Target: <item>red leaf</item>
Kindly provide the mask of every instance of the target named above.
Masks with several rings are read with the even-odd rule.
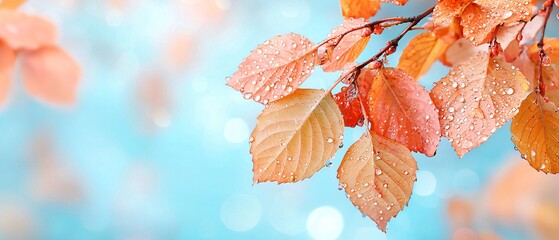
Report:
[[[292,93],[310,76],[314,68],[318,63],[317,52],[317,48],[310,40],[303,36],[292,33],[274,37],[260,45],[241,63],[237,71],[228,81],[227,85],[241,92],[245,99],[252,99],[258,102],[265,104],[275,101]]]
[[[77,87],[80,76],[80,68],[73,58],[61,49],[57,47],[51,46],[42,48],[32,51],[26,51],[22,52],[23,73],[23,80],[27,91],[33,96],[39,99],[56,104],[67,105],[72,104],[75,100]]]
[[[378,69],[375,73],[370,91],[368,95],[368,105],[369,119],[372,124],[372,130],[380,135],[397,141],[402,143],[412,151],[423,153],[428,156],[434,156],[440,139],[440,126],[438,118],[438,112],[424,87],[401,69],[388,68],[386,69]]]
[[[358,95],[357,97],[356,89],[352,89],[351,87],[342,87],[340,92],[334,95],[334,99],[339,108],[342,113],[344,121],[345,126],[348,127],[363,126],[364,118],[362,113],[362,109],[360,103]]]
[[[53,45],[56,41],[56,30],[53,24],[49,21],[41,17],[29,15],[19,12],[7,10],[0,10],[0,40],[2,40],[8,45],[15,50],[22,49],[36,49],[42,46],[49,45]]]
[[[11,73],[15,60],[15,55],[14,51],[5,44],[0,41],[0,105],[6,102],[9,91],[11,78]]]
[[[363,37],[362,34],[363,31],[353,31],[345,35],[336,46],[332,51],[331,57],[322,67],[325,72],[332,72],[342,70],[347,63],[355,61],[362,52],[366,46],[370,38],[369,36]],[[350,30],[367,24],[367,22],[361,19],[350,19],[345,21],[342,25],[332,31],[328,38],[338,36]]]

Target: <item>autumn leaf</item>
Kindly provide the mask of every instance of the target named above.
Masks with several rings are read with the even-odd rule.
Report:
[[[260,45],[241,63],[237,71],[228,81],[227,85],[241,92],[245,99],[252,99],[257,102],[265,104],[275,101],[292,93],[310,76],[314,68],[318,63],[317,52],[317,48],[310,40],[303,36],[292,33],[274,37]]]
[[[278,101],[269,104],[258,118],[258,122],[251,136],[251,150],[254,166],[254,182],[274,181],[279,183],[294,182],[302,180],[311,176],[325,165],[327,161],[333,157],[342,142],[344,128],[342,115],[330,93],[321,90],[307,89],[298,89],[292,94]]]
[[[357,95],[357,91],[354,87],[351,86],[347,87],[342,87],[340,92],[334,95],[334,99],[343,116],[345,126],[348,127],[362,126],[364,122],[364,119],[361,106],[359,97]]]
[[[447,66],[453,66],[459,63],[472,57],[481,52],[488,50],[489,46],[488,44],[484,44],[479,46],[474,45],[469,41],[467,39],[461,38],[449,46],[445,52],[440,59],[443,64]]]
[[[13,10],[18,8],[18,7],[24,3],[25,3],[26,0],[4,0],[0,1],[0,9],[9,9]]]
[[[31,51],[25,51],[21,53],[22,61],[23,79],[25,88],[29,94],[41,100],[56,104],[67,105],[71,104],[75,101],[77,88],[80,76],[80,69],[76,61],[63,50],[57,47],[50,46]]]
[[[350,147],[345,155],[339,168],[337,176],[349,199],[360,211],[376,222],[379,229],[386,232],[386,226],[389,220],[397,215],[407,204],[411,196],[414,182],[416,181],[416,175],[417,165],[409,150],[401,144],[393,140],[388,139],[371,132],[370,134],[366,133],[356,142]]]
[[[437,110],[424,87],[405,72],[399,69],[388,68],[375,70],[364,69],[365,74],[371,74],[372,85],[368,96],[368,108],[369,120],[372,124],[372,130],[379,135],[395,140],[403,144],[412,151],[423,153],[428,156],[434,156],[440,139],[440,127]]]
[[[408,45],[404,50],[401,56],[398,64],[398,68],[403,70],[415,79],[418,79],[426,73],[431,67],[433,63],[443,55],[448,47],[448,44],[438,38],[432,32],[425,32],[415,36],[408,44]]]
[[[11,79],[11,73],[15,60],[15,55],[14,51],[7,46],[7,45],[0,41],[0,104],[5,103],[7,99],[9,91]]]
[[[533,6],[531,2],[523,0],[503,0],[499,1],[489,0],[475,0],[475,3],[472,3],[467,6],[462,13],[461,18],[461,26],[463,26],[463,33],[466,38],[476,45],[479,45],[487,42],[492,38],[492,34],[497,26],[501,24],[508,24],[523,21],[527,22],[530,20],[530,16]]]
[[[525,96],[528,86],[525,76],[509,64],[498,58],[490,58],[488,53],[479,53],[452,68],[448,75],[439,81],[431,91],[431,98],[439,110],[441,127],[443,135],[448,138],[458,155],[460,157],[487,140],[495,131],[513,117]]]
[[[31,50],[48,45],[54,45],[56,41],[56,30],[53,24],[49,21],[41,17],[29,15],[19,12],[8,10],[0,10],[0,40],[2,40],[14,50],[24,49]]]
[[[531,60],[529,54],[527,50],[525,50],[521,52],[521,54],[511,63],[514,67],[518,68],[527,79],[531,86],[535,86],[534,84],[536,80],[535,77],[536,66]]]
[[[469,4],[474,0],[439,0],[437,4],[434,9],[432,16],[433,16],[433,23],[438,26],[447,26],[451,24],[455,18],[460,16],[468,4]]]
[[[342,70],[347,63],[355,61],[365,48],[371,36],[362,37],[362,31],[352,31],[344,36],[335,46],[331,54],[331,59],[321,66],[325,72],[332,72]],[[366,25],[368,22],[361,19],[348,19],[343,24],[332,31],[328,38],[339,36],[352,29]]]
[[[522,154],[522,158],[527,160],[534,169],[548,173],[559,173],[559,115],[557,107],[555,103],[551,101],[546,101],[541,95],[536,92],[532,92],[522,103],[519,109],[519,113],[513,118],[511,126],[512,139],[518,150]]]
[[[376,15],[377,11],[381,8],[381,4],[380,0],[340,0],[341,7],[342,11],[342,15],[347,19],[354,18],[362,18],[367,19],[371,17]]]

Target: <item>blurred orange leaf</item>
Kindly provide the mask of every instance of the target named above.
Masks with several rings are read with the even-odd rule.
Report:
[[[325,72],[332,72],[342,70],[346,64],[355,61],[363,51],[369,41],[370,36],[362,37],[362,31],[352,31],[344,36],[332,51],[331,57],[322,67]],[[333,30],[329,37],[335,37],[340,35],[350,30],[364,25],[368,23],[368,22],[361,19],[350,19],[345,21],[342,25]]]
[[[434,33],[429,32],[425,32],[415,36],[408,44],[408,45],[404,50],[399,60],[398,67],[406,72],[415,79],[418,79],[426,73],[431,67],[433,63],[443,55],[448,46],[445,42],[436,37]]]
[[[447,137],[460,157],[487,140],[495,131],[514,116],[528,89],[528,84],[525,77],[519,71],[514,69],[511,65],[497,58],[490,58],[488,53],[480,53],[464,61],[452,68],[449,74],[438,82],[431,92],[431,96],[440,113],[440,120],[443,136]]]
[[[15,55],[14,51],[5,44],[0,41],[0,104],[4,104],[7,99],[9,91],[11,79],[11,74],[15,60]]]
[[[352,18],[362,18],[367,19],[371,17],[376,15],[377,11],[381,8],[381,0],[340,0],[341,7],[342,11],[342,15],[347,19]]]
[[[377,223],[378,228],[383,231],[386,231],[386,226],[389,220],[397,215],[407,204],[411,196],[414,182],[416,181],[416,175],[417,165],[409,150],[406,147],[399,143],[371,132],[372,133],[366,133],[356,142],[350,147],[345,155],[339,168],[337,176],[348,197],[359,210]]]
[[[304,89],[298,89],[292,94],[278,101],[272,103],[264,109],[252,134],[250,140],[254,166],[253,170],[255,182],[274,181],[279,183],[294,182],[302,180],[311,176],[325,165],[327,161],[333,157],[342,141],[344,128],[342,116],[330,93],[322,90]]]
[[[28,15],[24,13],[8,10],[0,10],[0,40],[2,40],[8,45],[15,50],[24,49],[30,50],[39,48],[48,45],[54,45],[56,41],[56,30],[54,25],[50,21],[38,16]]]
[[[314,68],[318,63],[317,52],[317,48],[310,40],[303,36],[292,33],[274,37],[260,45],[241,63],[237,71],[228,81],[227,85],[241,92],[245,99],[252,99],[257,102],[265,104],[275,101],[292,93],[310,76]]]
[[[1,0],[0,3],[0,9],[9,9],[13,10],[18,8],[21,5],[27,1],[25,0]]]
[[[56,104],[67,105],[74,103],[76,96],[77,87],[80,76],[80,69],[76,61],[63,50],[57,47],[50,46],[31,51],[26,51],[22,52],[22,61],[23,79],[25,87],[29,94],[39,99]]]
[[[395,140],[403,144],[412,151],[423,153],[428,156],[434,156],[440,137],[440,127],[437,110],[424,87],[405,72],[399,69],[391,68],[374,70],[364,69],[362,71],[375,71],[374,77],[370,80],[372,83],[368,99],[368,109],[369,119],[372,124],[372,130],[379,135]]]
[[[523,102],[519,109],[519,113],[513,119],[511,127],[511,132],[513,136],[512,140],[522,155],[522,158],[527,160],[534,169],[548,173],[559,173],[559,163],[558,159],[559,155],[559,115],[556,104],[552,102],[547,102],[542,96],[533,91]],[[557,93],[557,91],[549,93]]]
[[[474,45],[469,41],[467,39],[461,38],[449,46],[441,58],[441,62],[448,66],[453,66],[472,57],[481,52],[487,51],[489,47],[487,43],[479,46]]]

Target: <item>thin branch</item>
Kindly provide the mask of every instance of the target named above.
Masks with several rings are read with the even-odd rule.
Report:
[[[356,69],[361,69],[363,68],[372,62],[377,60],[391,49],[395,49],[398,45],[399,41],[414,27],[422,20],[433,12],[434,8],[434,6],[429,9],[423,13],[417,16],[410,18],[412,20],[406,29],[403,30],[397,37],[393,39],[388,42],[386,47],[385,47],[378,53],[366,61],[357,66]]]
[[[550,1],[549,0],[545,3],[544,4],[545,8],[541,10],[545,12],[545,20],[542,27],[541,36],[539,41],[537,45],[539,50],[540,65],[539,72],[538,86],[536,86],[536,90],[541,96],[545,96],[546,91],[546,87],[543,78],[543,67],[547,64],[546,62],[548,57],[543,48],[544,46],[544,39],[548,21],[553,10],[553,8],[554,4]]]

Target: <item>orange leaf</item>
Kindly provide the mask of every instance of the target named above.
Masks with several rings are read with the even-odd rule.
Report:
[[[342,87],[340,92],[334,95],[334,99],[341,112],[343,116],[345,126],[348,127],[362,126],[364,122],[364,119],[360,102],[356,92],[356,88],[349,86],[351,87]]]
[[[531,2],[523,0],[502,0],[498,1],[490,0],[475,0],[475,2],[468,5],[463,11],[462,16],[461,24],[464,28],[463,30],[464,36],[476,45],[479,45],[487,42],[492,38],[492,34],[497,26],[500,24],[507,24],[522,21],[529,22],[531,13],[533,6]]]
[[[433,63],[442,56],[449,45],[438,38],[432,32],[424,32],[416,36],[409,42],[407,47],[404,50],[399,60],[398,67],[406,72],[415,79],[418,79],[426,73],[431,67]]]
[[[77,87],[80,76],[80,69],[76,61],[63,50],[57,47],[50,46],[31,51],[26,51],[22,52],[22,57],[23,79],[25,87],[29,94],[39,99],[56,104],[67,105],[74,103],[76,96]]]
[[[42,46],[55,44],[56,40],[56,30],[53,24],[49,21],[41,17],[29,15],[19,12],[8,10],[0,10],[0,40],[2,40],[8,45],[15,50],[22,49],[27,49],[29,50],[36,49]]]
[[[241,63],[237,71],[228,81],[227,85],[241,92],[245,99],[250,99],[265,104],[275,101],[290,94],[302,84],[312,73],[314,66],[318,64],[317,49],[311,41],[305,37],[297,34],[292,33],[274,37],[260,45]]]
[[[474,0],[440,0],[435,7],[433,13],[433,23],[438,26],[446,26],[450,25],[453,21],[455,17],[459,17],[468,4],[469,4]]]
[[[18,7],[24,3],[25,3],[26,0],[4,0],[0,1],[0,9],[9,9],[13,10],[18,8]]]
[[[380,0],[340,0],[341,7],[342,11],[342,15],[347,19],[352,18],[363,18],[367,19],[371,17],[376,15],[377,11],[381,8],[381,4]]]
[[[522,155],[522,158],[527,160],[534,169],[548,173],[559,173],[559,114],[556,104],[550,101],[548,103],[542,96],[533,91],[522,103],[519,109],[519,113],[512,119],[511,132],[513,136],[512,140]],[[557,91],[551,93],[557,94]]]
[[[525,96],[528,86],[525,76],[509,64],[497,58],[489,58],[488,53],[480,53],[452,68],[448,75],[438,82],[431,92],[431,96],[440,113],[440,120],[443,136],[447,137],[460,157],[487,140],[495,131],[513,117]]]
[[[258,122],[251,136],[251,150],[254,166],[254,182],[274,181],[282,183],[299,181],[310,177],[325,165],[327,161],[333,157],[342,141],[344,128],[342,116],[330,93],[321,90],[307,89],[298,89],[292,94],[278,101],[272,103],[266,107],[258,118]]]
[[[352,203],[363,213],[376,222],[379,229],[386,232],[386,226],[389,220],[397,215],[407,204],[411,196],[414,182],[416,181],[416,175],[417,165],[409,150],[401,144],[393,140],[388,139],[371,132],[370,134],[366,133],[356,142],[349,148],[343,159],[338,171],[337,177]]]
[[[355,61],[362,52],[366,46],[371,36],[362,37],[362,31],[356,30],[358,31],[353,31],[345,35],[336,46],[333,50],[331,55],[331,59],[321,66],[325,72],[332,72],[342,70],[347,63]],[[335,37],[340,35],[350,30],[367,24],[367,22],[361,19],[350,19],[345,21],[342,25],[333,30],[331,34],[327,37]]]
[[[0,41],[0,104],[4,104],[7,99],[9,92],[10,85],[11,79],[11,73],[15,60],[15,55],[14,51],[5,44]]]
[[[434,156],[440,139],[440,127],[437,110],[424,87],[402,70],[391,68],[374,70],[374,76],[371,80],[372,84],[369,94],[368,103],[369,120],[372,124],[372,130],[379,135],[392,139],[402,143],[412,151],[423,153],[428,156]],[[363,71],[373,71],[368,69],[363,69]]]

